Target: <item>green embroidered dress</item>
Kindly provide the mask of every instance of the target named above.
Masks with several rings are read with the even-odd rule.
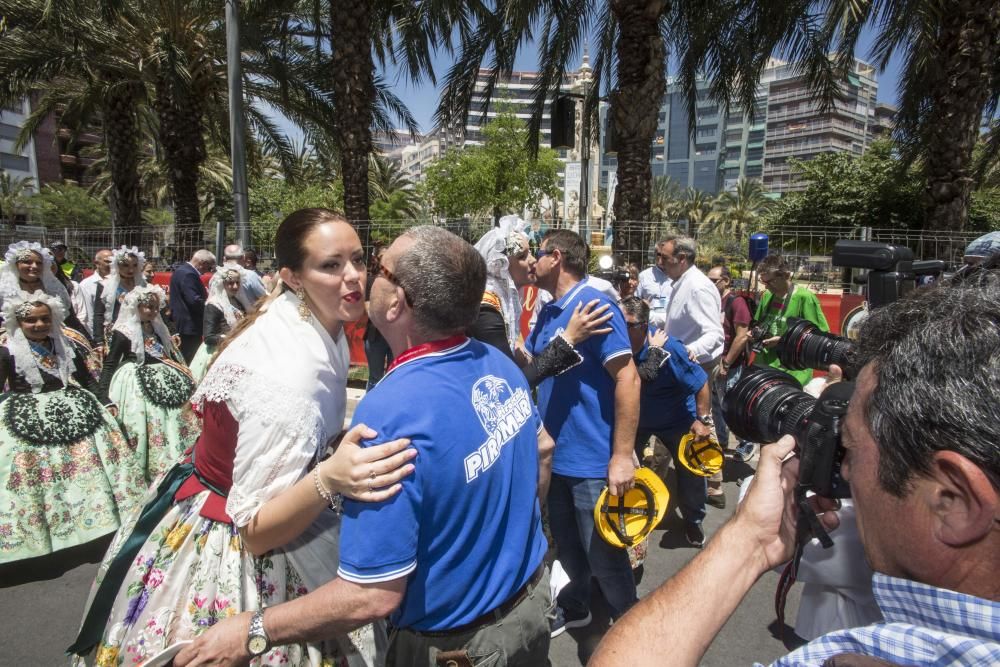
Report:
[[[0,399],[0,563],[35,557],[91,541],[116,530],[123,518],[137,508],[147,487],[142,463],[114,419],[95,396],[96,386],[78,349],[73,350],[75,371],[68,386],[53,371],[56,365],[55,355],[46,346],[32,343],[31,350],[42,372],[43,385],[35,393],[19,370],[9,347],[0,347],[0,384],[6,388]]]
[[[194,444],[199,432],[198,418],[184,407],[194,390],[194,381],[178,353],[166,350],[156,336],[147,334],[144,338],[144,363],[138,363],[129,338],[119,330],[113,330],[109,349],[103,365],[100,388],[118,408],[118,419],[122,423],[130,444],[139,454],[144,463],[147,482],[151,482],[177,462],[183,452]]]

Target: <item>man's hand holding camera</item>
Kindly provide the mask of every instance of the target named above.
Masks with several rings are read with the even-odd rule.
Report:
[[[744,500],[739,506],[730,527],[746,544],[759,566],[758,575],[789,560],[795,550],[799,509],[796,504],[794,490],[798,482],[799,460],[793,453],[796,443],[792,436],[785,435],[777,442],[762,448],[761,457],[753,483]],[[826,530],[835,529],[840,523],[835,511],[839,507],[839,501],[813,496],[810,501]]]

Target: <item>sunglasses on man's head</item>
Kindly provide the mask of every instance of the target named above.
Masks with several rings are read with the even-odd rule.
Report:
[[[634,322],[626,322],[628,329],[636,329],[646,327],[648,327],[648,322],[640,321]]]
[[[557,249],[544,249],[540,248],[536,250],[535,249],[534,254],[536,260],[541,260],[544,256],[552,254]]]

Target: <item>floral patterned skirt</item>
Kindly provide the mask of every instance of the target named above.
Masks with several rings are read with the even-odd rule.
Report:
[[[88,391],[74,387],[38,394],[10,393],[0,408],[0,563],[38,556],[88,542],[118,529],[120,519],[138,507],[146,488],[144,465],[114,419]]]
[[[279,549],[257,560],[243,548],[237,529],[231,524],[202,517],[199,512],[211,492],[205,491],[174,504],[154,530],[125,575],[95,654],[75,660],[77,665],[94,664],[103,667],[139,664],[175,642],[196,637],[218,621],[241,612],[294,599],[308,592],[291,560]],[[313,644],[279,646],[250,663],[255,665],[276,665],[330,667],[368,667],[381,664],[383,653],[376,650],[376,633],[381,633],[380,646],[384,646],[384,627],[370,625],[355,631],[348,636]],[[92,597],[116,552],[129,536],[135,516],[117,534],[99,570]]]
[[[118,419],[122,424],[131,445],[145,461],[147,481],[151,481],[169,469],[196,440],[200,431],[199,421],[194,413],[184,407],[193,390],[194,384],[186,373],[170,365],[161,363],[140,365],[131,362],[121,365],[116,371],[109,386],[109,397],[118,406]]]
[[[215,351],[217,346],[210,346],[206,343],[203,343],[198,349],[189,366],[190,371],[196,383],[200,383],[207,372],[209,363]]]

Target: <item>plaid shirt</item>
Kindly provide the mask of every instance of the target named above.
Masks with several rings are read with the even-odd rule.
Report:
[[[873,593],[886,621],[867,626],[828,633],[773,663],[774,667],[789,667],[793,665],[820,665],[831,656],[847,653],[859,653],[891,662],[909,665],[1000,665],[1000,603],[887,575],[876,573],[873,578]]]

